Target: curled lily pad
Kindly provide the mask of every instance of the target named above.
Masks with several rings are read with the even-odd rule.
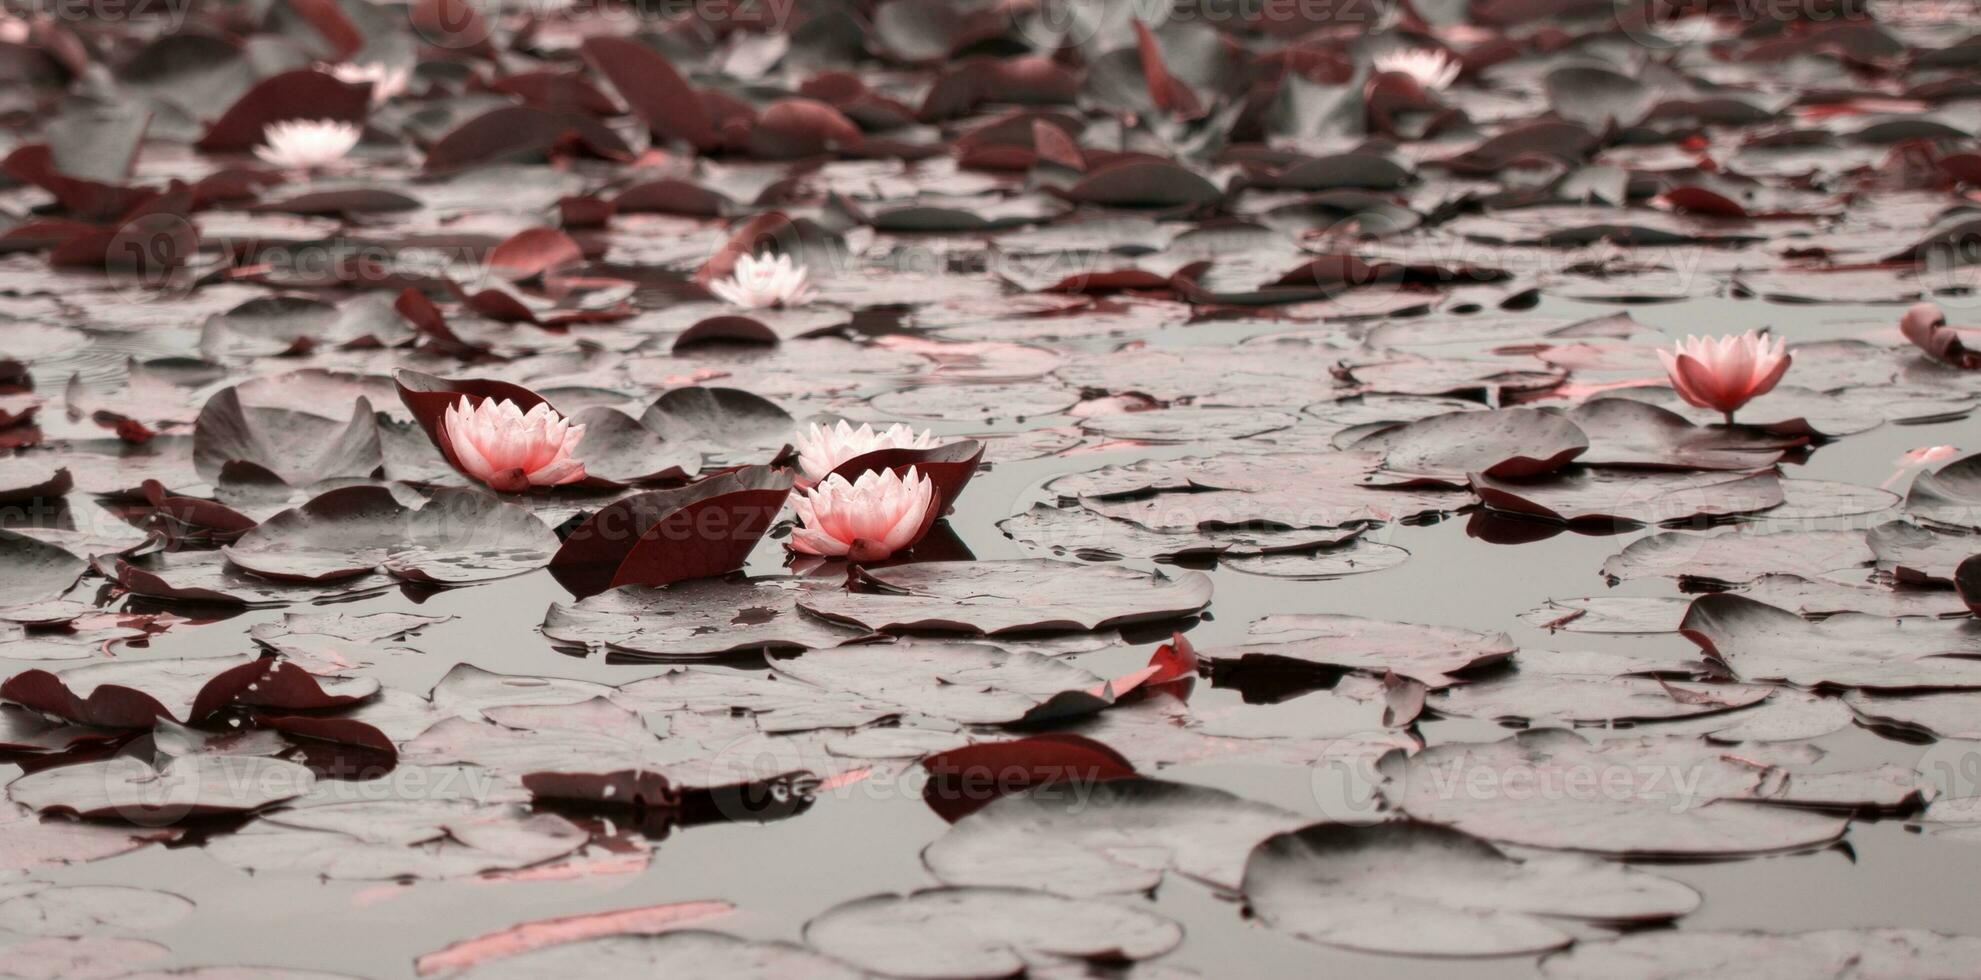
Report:
[[[234,704],[310,711],[356,704],[378,693],[378,681],[368,678],[333,678],[316,676],[289,662],[242,656],[178,660],[124,660],[95,663],[58,672],[31,670],[13,676],[0,686],[0,698],[81,724],[107,728],[150,729],[158,718],[187,724],[200,722]]]
[[[203,407],[194,428],[194,462],[202,478],[213,483],[274,479],[298,489],[338,478],[368,478],[383,462],[379,434],[370,402],[361,396],[353,403],[349,418],[342,422],[304,411],[245,404],[237,388],[226,389],[213,396]]]
[[[1963,531],[1981,531],[1981,454],[1974,454],[1948,464],[1937,471],[1919,474],[1912,484],[1905,502],[1905,512],[1923,521]]]
[[[1101,629],[1105,627],[1188,616],[1201,610],[1211,600],[1211,581],[1199,572],[1186,571],[1174,576],[1136,572],[1128,569],[1035,559],[976,562],[931,562],[875,569],[863,568],[855,572],[862,591],[815,591],[800,597],[799,607],[809,613],[872,630],[936,630],[987,634]]]
[[[1738,677],[1751,680],[1777,680],[1807,686],[1823,684],[1878,689],[1981,687],[1981,629],[1973,620],[1891,619],[1845,612],[1815,624],[1791,612],[1743,596],[1717,593],[1693,600],[1679,631]]]
[[[581,598],[625,585],[659,586],[690,579],[721,575],[740,568],[781,509],[793,483],[790,474],[759,465],[712,477],[680,489],[633,494],[617,500],[589,516],[567,536],[550,563],[554,577]]]
[[[1249,908],[1270,926],[1317,942],[1370,952],[1424,956],[1500,956],[1559,949],[1575,941],[1558,923],[1564,919],[1611,923],[1657,922],[1688,914],[1701,903],[1698,893],[1678,882],[1595,859],[1565,856],[1514,859],[1490,843],[1455,829],[1411,821],[1394,821],[1364,826],[1325,823],[1279,834],[1260,844],[1246,863],[1242,888]]]
[[[520,574],[547,564],[558,547],[555,534],[526,508],[508,504],[483,491],[453,488],[440,490],[417,511],[405,507],[388,488],[356,485],[330,491],[270,518],[223,550],[229,561],[256,574],[275,579],[306,582],[338,581],[382,570],[403,579],[436,585],[462,585]]]

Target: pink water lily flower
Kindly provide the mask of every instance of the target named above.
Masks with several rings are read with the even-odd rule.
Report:
[[[1773,390],[1793,361],[1781,338],[1769,338],[1751,330],[1741,335],[1715,338],[1689,336],[1675,346],[1675,350],[1658,352],[1674,389],[1689,404],[1722,412],[1730,425],[1734,412],[1752,399]]]
[[[835,426],[823,427],[815,422],[797,436],[798,461],[806,484],[815,484],[847,461],[870,452],[885,449],[925,449],[935,447],[939,442],[929,430],[917,432],[907,425],[898,423],[878,432],[869,424],[864,423],[856,430],[842,419]]]
[[[817,486],[799,492],[791,501],[802,525],[792,533],[791,546],[800,553],[829,557],[843,557],[856,561],[881,560],[915,544],[925,534],[933,519],[934,482],[911,467],[903,474],[890,470],[869,471],[850,484],[843,476],[833,475]]]
[[[530,488],[563,485],[585,479],[585,467],[573,454],[587,427],[573,424],[545,403],[536,405],[526,413],[510,400],[484,399],[473,405],[465,396],[446,410],[442,426],[460,470],[500,492],[520,492]]]

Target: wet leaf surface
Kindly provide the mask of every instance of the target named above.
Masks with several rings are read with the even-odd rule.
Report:
[[[1592,859],[1558,855],[1516,860],[1485,841],[1448,828],[1406,821],[1361,826],[1318,824],[1269,838],[1253,851],[1245,867],[1243,890],[1248,906],[1269,925],[1313,941],[1371,952],[1424,956],[1498,956],[1565,948],[1575,937],[1558,926],[1557,920],[1577,919],[1609,923],[1653,922],[1682,916],[1699,906],[1700,896],[1682,883]]]
[[[1171,575],[1047,560],[1014,560],[989,562],[935,562],[859,572],[859,584],[865,591],[813,591],[798,599],[799,609],[826,619],[872,630],[925,630],[987,634],[1083,630],[1178,618],[1197,612],[1210,601],[1211,583],[1202,573],[1184,571]]]

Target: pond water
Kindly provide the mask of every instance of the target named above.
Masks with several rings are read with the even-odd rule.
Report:
[[[192,900],[197,910],[160,939],[171,951],[162,965],[258,964],[381,977],[411,976],[418,956],[519,922],[660,903],[722,899],[736,910],[705,925],[742,936],[798,941],[804,922],[850,898],[936,885],[918,855],[949,827],[919,799],[913,772],[825,789],[802,811],[777,820],[645,827],[652,851],[646,867],[556,880],[332,881],[294,873],[248,873],[214,860],[198,846],[152,847],[86,864],[35,869],[35,878],[62,884],[122,884],[167,890]],[[1605,559],[1648,532],[1566,533],[1522,544],[1489,544],[1461,514],[1426,524],[1383,526],[1373,536],[1410,554],[1398,567],[1321,581],[1290,581],[1211,567],[1214,601],[1188,634],[1200,650],[1243,641],[1247,622],[1270,613],[1331,613],[1504,632],[1525,650],[1690,651],[1681,636],[1549,633],[1518,616],[1549,600],[1594,595],[1679,595],[1669,578],[1606,584],[1599,571]],[[1735,861],[1645,865],[1698,889],[1704,902],[1675,929],[1788,931],[1889,924],[1962,933],[1976,926],[1966,884],[1981,876],[1981,847],[1909,831],[1902,820],[1860,819],[1840,844],[1800,853]],[[669,670],[668,665],[613,662],[600,651],[557,650],[537,631],[547,605],[569,598],[547,572],[410,598],[395,591],[326,608],[354,614],[399,611],[454,618],[425,629],[363,671],[389,688],[424,692],[459,662],[494,671],[622,684]],[[1148,900],[1153,910],[1182,924],[1187,939],[1160,964],[1225,976],[1517,976],[1534,972],[1532,956],[1455,961],[1357,953],[1303,941],[1247,917],[1241,900],[1172,873]],[[1211,786],[1319,819],[1373,820],[1382,816],[1365,768],[1252,764],[1242,755],[1161,770],[1160,778]],[[1055,476],[1143,458],[1184,455],[1198,447],[1130,446],[995,465],[973,483],[949,527],[979,560],[1028,556],[997,529],[996,522],[1048,498],[1041,486]],[[1628,308],[1640,322],[1669,333],[1768,326],[1796,342],[1860,336],[1891,324],[1892,307],[1811,307],[1716,299]],[[1977,443],[1973,421],[1887,426],[1827,445],[1787,471],[1794,476],[1878,485],[1902,453],[1919,446]],[[1980,743],[1910,744],[1851,725],[1818,739],[1825,768],[1922,765],[1971,793]],[[282,618],[278,607],[170,630],[119,656],[137,658],[201,657],[249,651],[248,629]],[[1285,328],[1270,321],[1238,320],[1167,328],[1149,340],[1160,347],[1218,346]],[[1302,698],[1274,706],[1247,704],[1238,691],[1199,680],[1188,704],[1200,719],[1267,710],[1297,725]],[[1134,638],[1066,658],[1104,677],[1139,667],[1154,645],[1148,629]],[[1485,721],[1450,719],[1419,723],[1427,744],[1497,740],[1509,730]],[[1570,320],[1611,314],[1619,307],[1548,299],[1532,316]],[[750,559],[752,573],[781,572],[784,549],[766,541]],[[1867,528],[1883,518],[1857,516],[1826,525]],[[1066,424],[1052,416],[1027,420],[1021,428]]]

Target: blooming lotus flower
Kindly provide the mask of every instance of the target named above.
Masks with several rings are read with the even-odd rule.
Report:
[[[736,306],[751,309],[800,306],[810,301],[815,295],[807,269],[797,264],[787,255],[771,256],[767,253],[756,257],[745,255],[738,258],[731,277],[710,283],[709,288],[715,295]]]
[[[1380,72],[1398,72],[1409,75],[1423,87],[1430,90],[1443,90],[1454,82],[1462,70],[1461,64],[1442,49],[1395,49],[1374,58],[1374,68]]]
[[[1779,338],[1770,339],[1750,330],[1742,335],[1714,338],[1689,336],[1672,350],[1659,352],[1673,388],[1689,405],[1721,411],[1730,424],[1735,411],[1751,400],[1773,389],[1791,365],[1792,357],[1785,351],[1785,341]]]
[[[512,400],[484,399],[473,405],[465,396],[445,411],[442,429],[461,471],[500,492],[520,492],[529,488],[569,484],[585,478],[584,464],[572,456],[587,427],[573,424],[542,402],[524,413]]]
[[[916,543],[933,523],[934,482],[911,467],[903,475],[890,469],[866,472],[850,484],[843,476],[833,475],[817,486],[800,491],[791,501],[802,526],[793,532],[791,546],[801,553],[863,561],[882,560]]]
[[[1912,449],[1903,454],[1895,463],[1895,472],[1880,487],[1888,490],[1910,471],[1955,458],[1961,453],[1957,447],[1950,445],[1937,445]]]
[[[353,123],[325,120],[289,120],[269,124],[263,131],[264,144],[255,148],[255,155],[267,163],[290,169],[305,170],[319,168],[340,160],[356,145],[361,135],[361,128]]]
[[[345,63],[332,66],[330,70],[335,77],[348,84],[360,84],[369,83],[371,87],[371,100],[374,105],[382,104],[407,90],[410,79],[410,68],[406,66],[392,66],[382,62],[362,64]]]
[[[897,423],[877,433],[870,424],[863,423],[857,430],[841,419],[834,427],[824,428],[813,422],[808,430],[797,435],[798,462],[807,484],[817,483],[846,461],[876,450],[887,449],[925,449],[935,447],[938,443],[933,434],[926,430],[918,434],[909,426]]]
[[[32,33],[32,26],[29,21],[0,12],[0,42],[15,44],[25,44],[30,40]]]

